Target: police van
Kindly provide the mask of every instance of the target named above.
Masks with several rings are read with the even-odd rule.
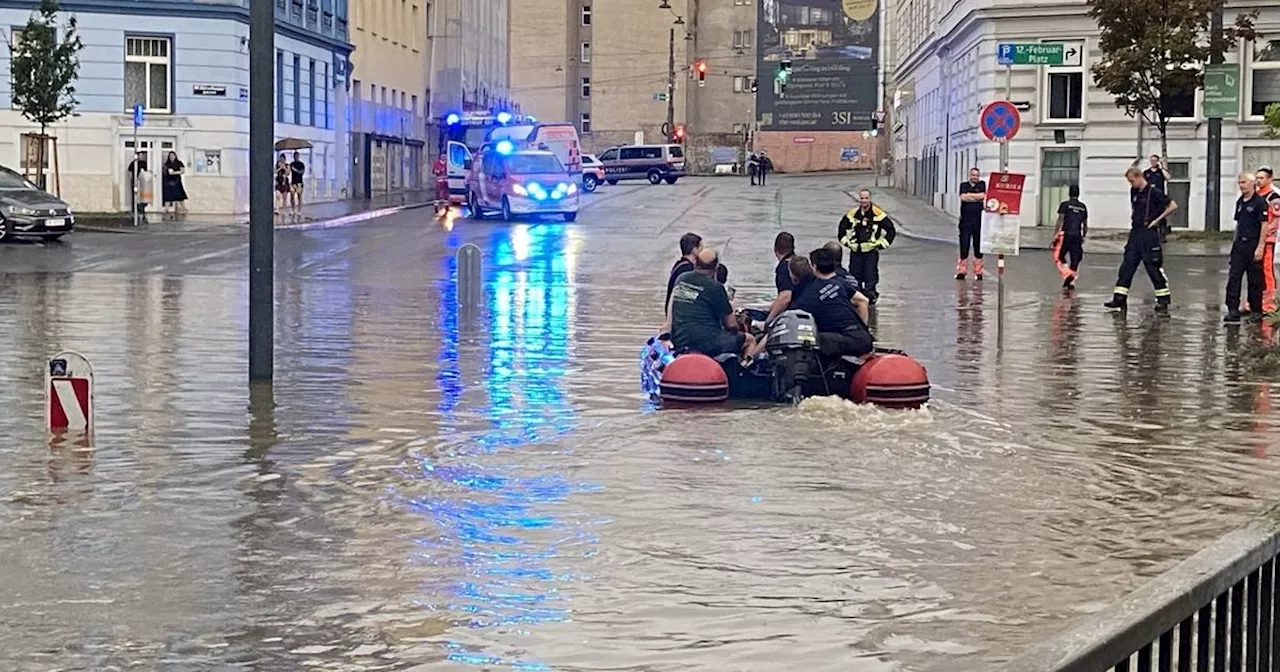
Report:
[[[604,166],[606,182],[611,185],[623,180],[644,179],[655,185],[664,181],[668,184],[675,184],[679,178],[685,176],[685,156],[681,144],[657,144],[655,145],[633,145],[610,148],[601,153],[597,157]]]

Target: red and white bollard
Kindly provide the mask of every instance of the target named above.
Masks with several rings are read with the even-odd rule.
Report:
[[[92,432],[94,416],[94,374],[92,365],[86,357],[74,351],[62,351],[49,360],[45,371],[46,407],[46,428],[52,432],[74,431],[88,433]]]

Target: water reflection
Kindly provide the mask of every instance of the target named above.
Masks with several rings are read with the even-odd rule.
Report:
[[[491,638],[471,631],[522,629],[569,620],[568,591],[579,578],[566,558],[591,554],[595,541],[581,517],[565,515],[563,505],[570,496],[592,489],[557,471],[539,467],[539,445],[566,433],[576,425],[576,413],[564,385],[573,365],[573,338],[577,288],[571,283],[577,243],[566,226],[520,225],[490,234],[483,273],[487,294],[486,313],[472,316],[458,309],[456,258],[451,248],[444,257],[449,276],[439,286],[438,318],[442,333],[437,376],[443,445],[414,455],[417,462],[405,469],[412,482],[400,490],[403,505],[424,518],[430,532],[415,539],[425,580],[421,590],[424,610],[440,614],[463,628],[446,647],[449,660],[483,666],[508,665],[516,669],[543,669],[540,662],[525,659],[518,651],[494,652]],[[467,339],[467,329],[477,323],[481,338]]]

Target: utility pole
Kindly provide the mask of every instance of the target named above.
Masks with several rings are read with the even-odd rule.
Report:
[[[675,43],[675,28],[671,27],[669,34],[669,53],[667,87],[667,107],[665,128],[667,136],[667,142],[674,142],[674,135],[675,131],[674,122],[675,65],[674,51]]]
[[[273,284],[274,262],[273,172],[274,132],[274,3],[259,1],[250,4],[249,48],[250,120],[250,140],[249,323],[249,381],[269,381],[273,378],[274,332],[274,297]]]
[[[1221,198],[1222,140],[1222,118],[1208,118],[1207,174],[1205,195],[1205,231],[1220,231]],[[1213,2],[1211,16],[1210,41],[1210,64],[1220,64],[1224,62],[1223,26],[1224,2]]]

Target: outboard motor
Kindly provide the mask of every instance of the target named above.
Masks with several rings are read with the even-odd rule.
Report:
[[[805,388],[814,381],[822,382],[822,372],[817,341],[817,328],[814,318],[809,313],[798,310],[790,310],[779,315],[770,328],[766,348],[773,373],[773,396],[776,401],[787,402],[798,402],[804,395]]]

